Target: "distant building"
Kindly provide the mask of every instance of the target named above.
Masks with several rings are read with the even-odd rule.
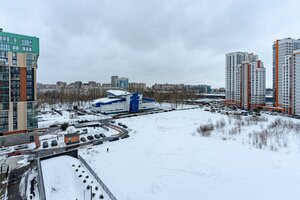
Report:
[[[129,83],[129,89],[132,90],[138,90],[142,91],[146,90],[146,83],[136,83],[132,82],[134,83]]]
[[[167,91],[174,90],[184,90],[185,86],[184,84],[169,84],[167,83],[163,84],[159,84],[155,83],[152,87],[153,90]]]
[[[68,83],[59,81],[57,82],[56,83],[56,89],[60,90],[61,89],[65,89],[67,85],[67,84]]]
[[[23,133],[38,127],[37,122],[37,96],[36,75],[37,63],[39,55],[39,38],[23,35],[5,32],[0,29],[0,135],[4,134]]]
[[[212,92],[211,86],[207,85],[188,85],[186,86],[187,90],[192,91],[193,91],[197,94],[198,92],[198,94],[205,93],[207,94]]]
[[[107,97],[94,100],[92,103],[92,110],[106,114],[125,113],[123,112],[135,113],[144,110],[154,109],[154,105],[155,101],[153,99],[145,98],[144,98],[142,94],[136,93],[130,93],[125,91],[119,90],[108,90],[107,93]]]
[[[265,105],[265,92],[266,88],[265,84],[266,80],[265,69],[262,61],[258,60],[258,56],[256,55],[245,52],[235,52],[226,54],[226,101],[233,103],[240,108],[249,109],[255,109],[259,107]]]
[[[117,86],[118,84],[118,76],[111,76],[111,87],[115,87],[113,88],[119,87]]]
[[[122,78],[118,78],[117,81],[117,87],[122,89],[127,90],[129,86],[129,82],[128,78],[124,77],[120,77]]]
[[[74,84],[74,88],[76,89],[80,89],[82,86],[82,82],[80,81],[76,81]]]

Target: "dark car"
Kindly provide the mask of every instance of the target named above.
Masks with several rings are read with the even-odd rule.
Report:
[[[115,123],[116,122],[112,120],[111,123]]]
[[[120,122],[117,124],[120,126],[124,125]]]
[[[105,136],[106,138],[105,134],[101,133],[99,135],[104,138]]]
[[[80,139],[82,142],[86,142],[86,138],[85,137],[81,137]]]
[[[99,140],[100,136],[99,134],[95,134],[94,136],[97,140],[98,138]]]
[[[93,140],[95,138],[91,135],[90,135],[88,136],[87,137],[88,140]]]
[[[114,137],[110,139],[109,142],[111,142],[119,140],[119,137]]]
[[[51,146],[57,146],[58,144],[57,140],[52,140],[51,142]]]
[[[103,144],[103,141],[98,140],[98,141],[93,142],[93,145],[99,145]]]
[[[129,128],[125,125],[123,125],[123,128]]]
[[[48,146],[49,146],[47,141],[46,141],[44,142],[43,143],[43,148],[48,148]]]
[[[122,138],[120,139],[125,139],[129,137],[129,135],[125,135],[120,137]]]

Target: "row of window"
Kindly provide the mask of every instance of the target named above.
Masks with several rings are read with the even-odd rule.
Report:
[[[0,42],[9,42],[9,37],[7,36],[0,36]]]

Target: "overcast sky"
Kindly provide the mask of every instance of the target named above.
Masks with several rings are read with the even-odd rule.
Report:
[[[287,37],[300,38],[299,16],[300,0],[254,0],[250,1],[242,0],[181,0],[47,0],[2,0],[0,8],[0,25],[5,31],[36,36],[40,38],[40,53],[38,73],[38,82],[47,83],[54,83],[59,80],[70,82],[77,80],[85,81],[110,82],[111,75],[127,76],[131,82],[145,82],[149,84],[162,83],[209,84],[215,87],[223,87],[225,83],[225,53],[233,51],[245,51],[257,53],[267,69],[267,88],[272,86],[272,45],[275,39]]]

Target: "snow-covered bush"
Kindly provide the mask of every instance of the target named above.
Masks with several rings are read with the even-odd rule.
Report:
[[[199,133],[203,136],[210,136],[212,131],[214,130],[214,125],[211,123],[202,125],[197,129],[198,133]]]

